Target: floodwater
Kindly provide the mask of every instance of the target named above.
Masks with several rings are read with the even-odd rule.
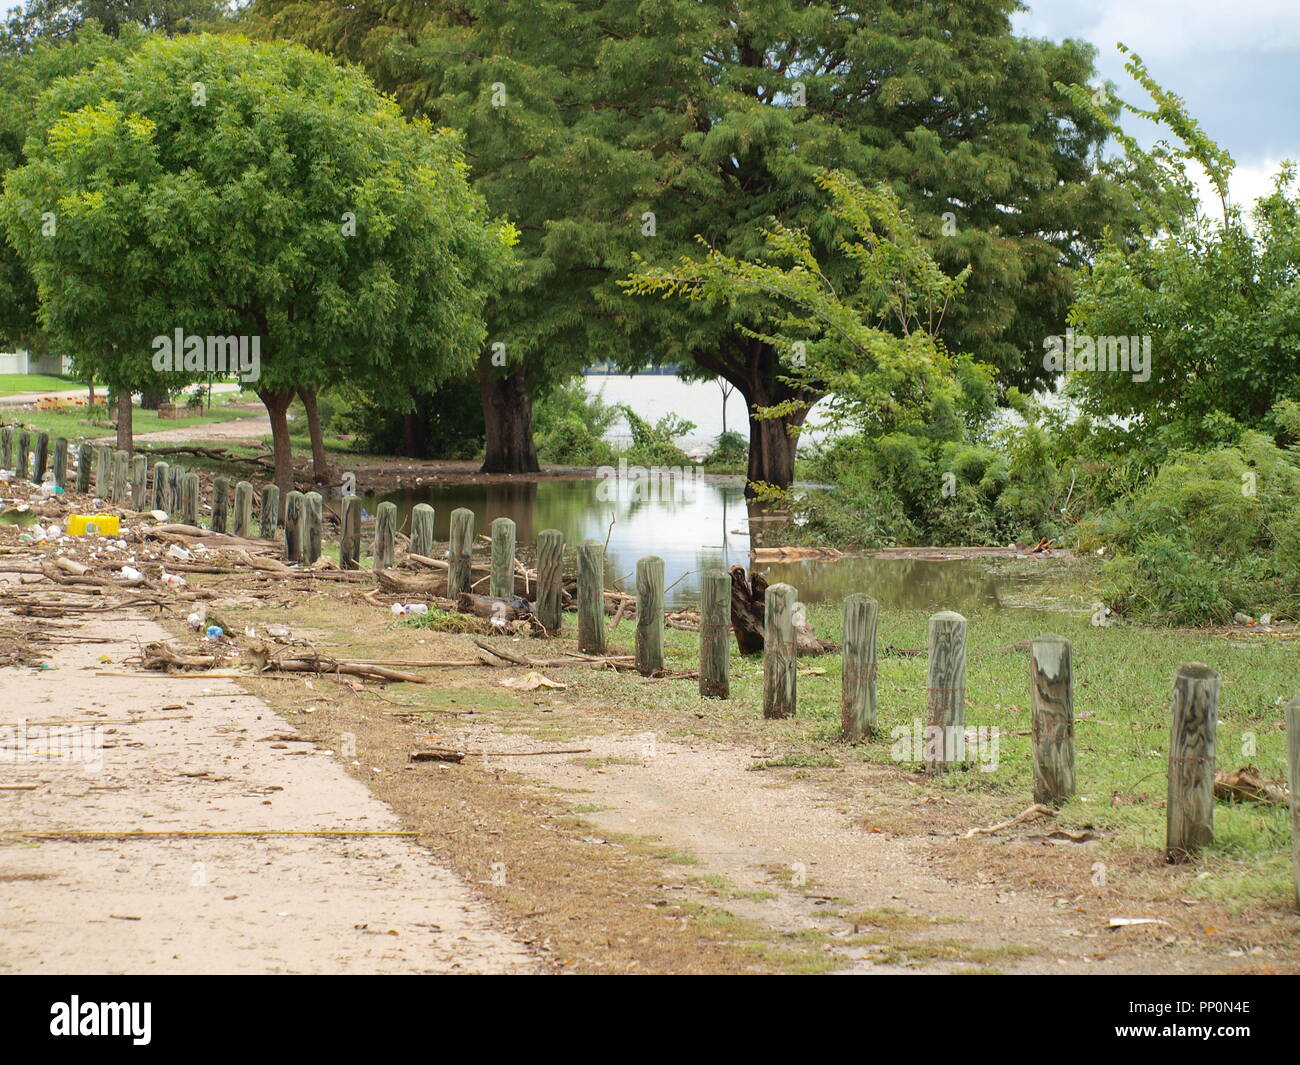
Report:
[[[588,539],[607,542],[606,586],[634,593],[636,561],[651,554],[664,559],[667,606],[677,609],[698,604],[700,570],[749,563],[750,544],[779,546],[784,519],[745,501],[741,479],[705,479],[689,476],[655,485],[610,479],[555,479],[486,484],[435,483],[362,499],[366,511],[373,514],[380,501],[396,503],[399,526],[409,533],[411,508],[422,501],[435,508],[435,539],[447,541],[451,510],[463,507],[475,512],[475,534],[487,534],[492,519],[506,516],[516,523],[518,545],[531,547],[539,530],[559,529],[570,547]],[[835,601],[855,591],[873,595],[885,609],[954,610],[1000,609],[1013,584],[975,560],[948,561],[848,558],[832,561],[802,561],[758,566],[771,583],[781,580],[796,587],[803,602]]]

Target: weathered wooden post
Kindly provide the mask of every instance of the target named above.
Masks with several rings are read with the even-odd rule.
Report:
[[[14,432],[12,425],[5,424],[0,430],[0,468],[13,469],[13,454]]]
[[[276,539],[279,529],[280,501],[280,488],[276,485],[265,485],[261,493],[261,505],[259,523],[259,535],[265,539]]]
[[[286,558],[291,562],[302,562],[302,515],[305,508],[305,496],[299,491],[291,491],[286,495],[285,521],[284,528],[286,548]]]
[[[491,542],[490,596],[500,598],[506,598],[514,595],[514,574],[516,543],[516,523],[507,517],[498,517],[492,521],[490,528]]]
[[[308,565],[314,564],[320,558],[322,545],[323,499],[320,493],[312,491],[305,495],[302,508],[302,520],[301,545],[303,562]]]
[[[235,536],[250,537],[252,529],[253,488],[250,482],[240,480],[235,486],[234,501],[231,530]]]
[[[68,486],[68,452],[69,446],[66,438],[59,437],[54,440],[52,464],[55,485],[66,490]]]
[[[793,716],[796,711],[797,687],[797,653],[794,615],[798,591],[788,584],[778,583],[767,587],[765,595],[764,674],[764,717],[777,719]]]
[[[170,511],[174,513],[181,508],[184,480],[188,471],[183,465],[171,464],[168,473],[168,497],[171,504]]]
[[[1180,665],[1175,672],[1168,772],[1166,857],[1171,864],[1193,860],[1201,847],[1213,842],[1213,823],[1215,760],[1215,741],[1220,680],[1218,674],[1208,666],[1198,663]]]
[[[362,504],[360,496],[350,495],[342,498],[339,540],[340,560],[340,567],[345,570],[355,570],[359,568],[361,549],[361,522]]]
[[[562,577],[564,537],[561,531],[551,529],[539,532],[536,546],[538,583],[535,616],[548,633],[557,634],[561,631],[563,620],[562,593]]]
[[[228,532],[228,525],[230,501],[230,480],[223,476],[213,478],[211,527],[212,532],[223,533]]]
[[[170,464],[164,461],[160,461],[155,464],[153,474],[150,501],[150,509],[162,511],[169,514],[174,510],[170,496],[169,476]]]
[[[200,496],[200,479],[198,473],[186,473],[181,483],[179,494],[180,514],[181,523],[197,527],[199,520]]]
[[[147,455],[138,452],[132,459],[130,480],[131,488],[131,509],[135,511],[142,511],[146,509],[148,484]]]
[[[471,510],[464,508],[456,508],[450,516],[448,590],[449,597],[454,598],[462,593],[469,592],[471,584],[471,559],[474,531],[474,515]]]
[[[1288,777],[1290,789],[1291,840],[1291,849],[1296,906],[1300,909],[1300,697],[1295,697],[1287,706],[1284,711],[1287,731]]]
[[[113,455],[112,476],[110,499],[113,503],[119,505],[125,505],[127,501],[131,458],[130,453],[124,450],[116,450]]]
[[[435,510],[430,504],[421,503],[414,506],[411,513],[412,527],[410,552],[430,559],[433,554],[435,541],[434,536]]]
[[[1030,650],[1033,768],[1033,802],[1057,808],[1075,794],[1076,784],[1073,722],[1072,655],[1070,641],[1053,634],[1046,634],[1032,640]]]
[[[112,464],[112,449],[106,445],[101,445],[96,448],[96,458],[94,474],[94,495],[100,499],[107,499],[111,492]]]
[[[92,449],[89,444],[84,442],[77,446],[77,471],[75,483],[76,492],[85,493],[90,489],[92,466]]]
[[[32,481],[38,484],[42,483],[48,460],[48,452],[49,438],[47,433],[42,431],[36,434],[34,447],[32,467]]]
[[[964,712],[966,637],[966,619],[956,612],[942,610],[931,617],[928,623],[927,721],[928,727],[924,761],[929,770],[941,772],[964,759]]]
[[[29,445],[29,433],[24,429],[19,429],[16,440],[15,471],[19,478],[27,478],[29,465],[28,461]]]
[[[376,516],[376,527],[373,558],[373,568],[377,572],[393,567],[395,559],[395,544],[397,509],[396,504],[389,502],[382,502],[377,505]]]
[[[701,619],[699,665],[699,691],[702,696],[724,698],[729,697],[730,613],[730,576],[725,570],[706,570],[701,577]]]
[[[665,594],[664,589],[664,562],[659,556],[648,556],[637,561],[636,575],[637,610],[635,648],[637,669],[644,675],[648,676],[664,668],[663,640],[664,636],[663,611]]]
[[[603,594],[604,572],[604,546],[599,542],[587,540],[577,548],[578,642],[580,651],[588,654],[603,655],[606,649],[604,599]]]
[[[841,733],[845,741],[855,743],[874,735],[877,715],[876,682],[877,668],[876,641],[879,605],[875,599],[863,593],[853,593],[845,599],[843,610],[842,698]]]

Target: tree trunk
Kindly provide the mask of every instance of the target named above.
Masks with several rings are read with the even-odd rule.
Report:
[[[168,399],[168,393],[165,389],[146,388],[142,390],[140,406],[142,410],[155,410],[159,409],[160,405]]]
[[[479,361],[480,389],[485,421],[486,439],[486,453],[481,473],[527,473],[540,471],[532,433],[531,404],[527,389],[526,373],[523,367],[500,368],[493,366],[489,355],[484,354]]]
[[[132,396],[130,389],[116,391],[115,395],[117,410],[117,448],[129,453],[133,451],[132,417],[133,413]]]
[[[299,387],[296,394],[301,399],[306,412],[312,451],[313,463],[312,473],[314,481],[318,484],[328,484],[331,480],[331,470],[324,446],[319,416],[316,390]]]
[[[810,389],[793,387],[779,378],[785,373],[775,349],[760,341],[731,342],[717,352],[693,352],[695,362],[733,384],[745,399],[750,431],[746,494],[753,496],[755,484],[765,483],[785,490],[793,484],[797,438],[790,433],[805,422],[810,406],[821,398],[822,393]],[[792,399],[802,400],[807,406],[778,418],[756,419],[753,408],[772,406]]]
[[[275,481],[280,490],[282,522],[284,515],[283,510],[290,492],[294,490],[293,461],[287,416],[287,412],[294,395],[292,389],[278,392],[259,391],[258,395],[268,412],[272,428]]]

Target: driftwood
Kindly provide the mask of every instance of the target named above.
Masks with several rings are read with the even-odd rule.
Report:
[[[455,600],[456,608],[459,612],[489,619],[499,619],[503,621],[513,621],[522,619],[531,615],[531,603],[519,597],[497,598],[466,592],[460,594]]]
[[[739,650],[743,655],[760,654],[764,650],[766,577],[759,573],[747,573],[743,567],[736,565],[730,571],[732,585],[731,604],[731,619]],[[820,639],[815,634],[803,613],[800,609],[795,616],[795,632],[796,648],[798,656],[817,655],[838,649],[840,645]]]
[[[1265,805],[1277,805],[1286,806],[1290,800],[1290,791],[1285,783],[1266,780],[1255,766],[1245,766],[1230,771],[1220,770],[1216,773],[1214,793],[1216,799],[1241,802],[1247,801]]]

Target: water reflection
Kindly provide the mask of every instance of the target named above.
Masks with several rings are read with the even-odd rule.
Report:
[[[759,544],[780,543],[780,521],[743,498],[743,485],[734,481],[698,481],[689,490],[648,493],[601,491],[601,482],[589,478],[480,484],[435,483],[363,499],[366,510],[373,514],[380,501],[392,501],[399,509],[398,521],[409,531],[409,510],[424,501],[435,508],[435,537],[441,542],[448,538],[451,511],[461,506],[474,511],[476,533],[486,533],[492,519],[503,516],[516,522],[518,544],[532,546],[539,530],[560,529],[570,547],[586,539],[608,542],[606,585],[633,591],[636,560],[652,553],[664,559],[668,606],[688,607],[698,603],[700,570],[748,563],[752,529]],[[797,587],[804,602],[833,601],[860,590],[875,596],[886,609],[999,609],[1006,584],[977,561],[880,560],[852,558],[831,562],[792,562],[760,566],[771,582],[784,581]]]

